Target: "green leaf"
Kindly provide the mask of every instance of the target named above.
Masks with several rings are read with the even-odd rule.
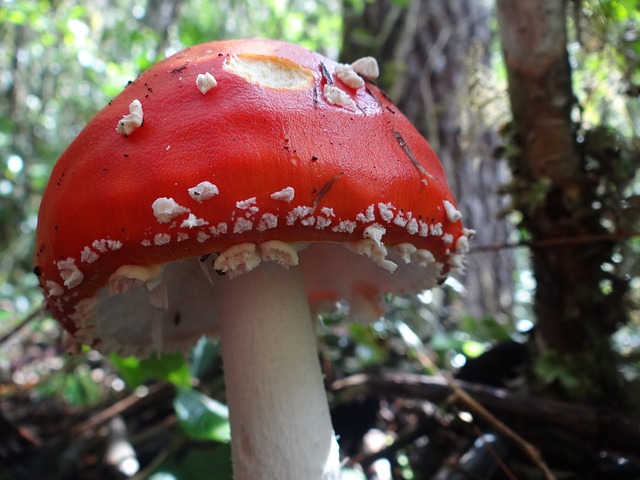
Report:
[[[463,342],[462,347],[462,352],[468,357],[473,358],[477,357],[482,354],[485,350],[485,345],[476,341],[471,340]]]
[[[571,362],[557,352],[550,350],[546,350],[541,353],[534,366],[535,374],[548,385],[558,381],[562,386],[568,390],[573,390],[579,387],[579,380],[574,371],[572,371]]]
[[[221,403],[195,390],[187,389],[180,389],[174,401],[174,407],[179,423],[189,437],[200,440],[211,440],[225,443],[230,441],[230,430],[228,418],[228,408]]]
[[[72,372],[61,372],[51,377],[46,381],[36,387],[38,394],[43,397],[60,396],[70,405],[77,406],[95,405],[99,401],[101,396],[100,385],[92,379],[90,370],[83,364]]]
[[[191,448],[186,451],[179,451],[170,457],[157,468],[153,474],[149,476],[149,480],[200,480],[203,478],[214,478],[217,480],[231,480],[232,476],[231,453],[229,444],[215,444],[204,448]]]
[[[129,387],[134,388],[142,384],[150,379],[154,379],[167,381],[179,387],[189,387],[191,384],[191,376],[188,365],[180,352],[173,354],[164,354],[160,356],[153,355],[145,360],[140,360],[134,357],[122,357],[116,354],[111,354],[111,360]]]
[[[357,323],[353,323],[349,326],[349,330],[353,339],[356,343],[356,347],[355,352],[360,362],[365,365],[376,365],[381,363],[385,360],[386,353],[385,349],[380,346],[378,337],[376,333],[371,327],[370,325],[364,325]]]
[[[204,376],[207,372],[215,363],[220,356],[220,344],[217,342],[213,342],[205,337],[202,337],[193,348],[190,363],[190,371],[193,376],[199,378]]]
[[[461,348],[461,341],[456,339],[453,335],[445,332],[436,332],[430,340],[429,343],[430,347],[436,352],[441,353],[445,352],[449,350],[453,350],[459,352]]]

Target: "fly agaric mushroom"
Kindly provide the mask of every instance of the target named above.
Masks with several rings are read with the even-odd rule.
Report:
[[[319,366],[309,305],[349,298],[353,305],[373,305],[382,294],[416,292],[435,285],[451,270],[459,267],[471,232],[463,228],[440,163],[428,143],[370,80],[377,70],[370,58],[351,68],[298,46],[271,40],[240,40],[205,43],[171,56],[140,75],[88,124],[57,162],[42,200],[36,237],[35,267],[50,310],[68,332],[71,345],[86,344],[101,351],[140,356],[163,351],[187,350],[201,335],[220,335],[230,416],[235,479],[338,479],[339,461]]]

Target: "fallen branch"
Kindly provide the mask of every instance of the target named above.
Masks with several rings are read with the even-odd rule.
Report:
[[[612,412],[577,404],[523,395],[506,390],[455,380],[455,385],[462,389],[476,402],[502,418],[509,417],[538,424],[542,422],[549,426],[561,429],[578,437],[595,448],[611,450],[636,456],[640,442],[640,422]],[[331,388],[334,395],[336,404],[348,403],[354,398],[362,394],[395,396],[420,399],[435,403],[445,402],[454,392],[445,378],[413,374],[394,373],[375,375],[355,375],[332,383]]]
[[[398,321],[395,326],[409,348],[412,349],[418,360],[428,373],[437,373],[445,380],[448,387],[453,393],[453,400],[457,400],[464,404],[467,409],[473,412],[485,422],[500,432],[520,449],[544,475],[545,480],[556,480],[555,476],[547,466],[538,449],[515,432],[464,391],[455,381],[450,373],[441,371],[431,358],[430,351],[416,334],[404,322]]]
[[[451,375],[447,372],[446,377],[447,385],[453,392],[453,397],[461,402],[467,408],[479,416],[485,421],[520,448],[543,473],[546,480],[555,480],[555,476],[547,466],[538,449],[515,432],[504,423],[498,419],[482,405],[470,395],[460,386],[456,382]]]

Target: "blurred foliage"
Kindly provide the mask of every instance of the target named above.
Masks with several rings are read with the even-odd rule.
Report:
[[[70,405],[75,406],[96,405],[102,398],[103,393],[97,383],[92,376],[90,367],[83,363],[71,368],[71,364],[67,365],[64,371],[57,372],[41,381],[37,386],[35,391],[39,397],[44,398],[51,396],[61,397],[64,402]]]
[[[229,459],[231,454],[229,444],[219,444],[214,448],[191,449],[183,453],[179,452],[169,458],[158,467],[157,471],[149,476],[149,480],[201,480],[203,476],[203,472],[215,472],[215,480],[232,480],[231,466]]]
[[[188,389],[180,389],[175,400],[174,405],[179,422],[181,426],[190,438],[201,440],[209,440],[227,443],[230,441],[230,431],[228,419],[228,410],[226,406],[217,401],[212,399],[197,391]]]
[[[111,362],[116,368],[123,379],[130,388],[135,388],[150,380],[159,380],[169,382],[179,387],[189,387],[192,380],[189,367],[181,353],[169,354],[153,355],[148,358],[141,360],[134,357],[123,357],[113,354],[110,357]]]
[[[585,176],[597,184],[595,189],[599,196],[592,208],[602,211],[601,222],[606,231],[621,237],[610,259],[601,265],[604,275],[622,279],[627,282],[628,290],[625,300],[613,298],[625,311],[627,323],[620,326],[613,338],[613,345],[622,358],[621,369],[626,379],[637,379],[638,333],[640,329],[640,247],[637,234],[640,230],[640,178],[637,173],[640,162],[640,10],[637,0],[600,0],[576,2],[570,24],[574,36],[569,48],[573,71],[573,86],[579,109],[574,112],[579,129],[577,137],[587,158]],[[566,382],[572,382],[571,372],[553,372],[553,359],[543,359],[536,368],[552,376],[557,374]],[[618,286],[605,279],[600,284],[602,295],[613,297]]]
[[[640,21],[640,10],[635,0],[602,0],[601,1],[575,2],[575,9],[573,18],[574,42],[569,47],[573,62],[574,86],[582,110],[582,118],[586,128],[598,125],[608,125],[627,137],[637,137],[640,132],[638,94],[640,94],[640,33],[637,28]]]
[[[28,313],[37,310],[42,298],[32,271],[32,246],[39,200],[55,160],[93,114],[101,108],[144,68],[188,45],[215,39],[257,36],[286,39],[336,58],[339,51],[342,25],[340,1],[281,0],[212,2],[205,0],[0,0],[0,337],[10,332]],[[46,400],[48,408],[63,412],[72,407],[88,415],[98,406],[121,400],[123,392],[138,392],[142,399],[147,386],[159,381],[177,387],[171,404],[178,428],[169,431],[170,444],[163,457],[147,457],[148,478],[156,480],[201,478],[202,471],[214,472],[217,479],[230,479],[228,424],[221,379],[218,344],[202,340],[186,360],[175,354],[141,360],[113,355],[108,360],[91,350],[75,358],[64,357],[59,327],[51,318],[40,317],[0,346],[0,397],[10,395],[29,405]],[[332,365],[334,379],[354,373],[387,370],[422,372],[424,367],[400,331],[407,329],[427,347],[436,368],[449,370],[479,356],[498,341],[523,341],[532,322],[519,310],[510,319],[471,318],[460,312],[457,300],[464,290],[450,282],[443,291],[426,292],[418,298],[389,300],[390,314],[371,324],[345,324],[343,311],[324,318],[321,328],[321,357]],[[623,152],[633,152],[640,132],[640,14],[635,0],[574,1],[574,40],[570,47],[579,110],[576,119],[593,134],[601,134],[598,145],[612,144]],[[612,339],[627,362],[622,366],[626,378],[635,380],[640,370],[640,316],[636,307],[630,306],[631,322]],[[633,301],[640,302],[638,272],[625,260],[640,253],[637,237],[626,243],[606,267],[629,277]],[[580,373],[559,369],[553,357],[542,358],[536,366],[541,377],[571,387]],[[535,283],[525,265],[517,273],[519,306],[528,306]],[[623,178],[630,208],[639,208],[640,181]],[[408,457],[400,454],[402,478],[412,478]],[[495,75],[505,77],[504,68],[496,58]],[[638,225],[627,225],[629,231],[638,232]],[[600,125],[611,127],[600,131],[590,128]],[[352,2],[361,9],[366,0]],[[396,2],[400,8],[410,3],[403,0]],[[603,161],[596,168],[607,168]]]

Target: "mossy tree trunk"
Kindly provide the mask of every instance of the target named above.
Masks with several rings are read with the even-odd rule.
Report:
[[[603,225],[602,194],[597,191],[603,184],[589,174],[584,145],[579,144],[579,116],[572,85],[572,78],[567,47],[567,1],[534,0],[525,2],[498,0],[497,9],[502,47],[508,75],[508,88],[513,117],[512,130],[515,153],[510,160],[514,177],[510,191],[516,209],[523,214],[522,224],[530,235],[532,264],[537,285],[534,308],[537,319],[535,335],[537,352],[535,370],[544,387],[550,387],[561,395],[599,404],[612,403],[618,396],[618,378],[609,338],[625,317],[620,296],[625,292],[625,284],[603,270],[602,265],[611,260],[615,243]]]
[[[508,93],[512,115],[505,151],[509,153],[509,169],[494,153],[500,145],[496,127],[510,122],[506,116],[496,117],[493,112],[504,112],[504,107],[491,98],[505,98],[490,82],[489,63],[492,13],[484,3],[471,0],[412,0],[401,5],[391,0],[366,1],[362,11],[355,11],[346,1],[344,57],[345,62],[368,54],[378,58],[383,73],[379,83],[432,144],[442,160],[468,226],[478,231],[475,246],[502,244],[512,229],[500,216],[507,198],[499,194],[500,186],[507,185],[512,208],[522,213],[521,225],[531,245],[531,263],[537,285],[533,306],[536,319],[531,370],[534,389],[601,405],[612,404],[619,399],[620,385],[609,337],[626,319],[623,298],[627,287],[624,281],[602,268],[615,251],[616,243],[611,229],[606,226],[604,205],[616,196],[616,181],[601,178],[608,162],[620,161],[616,155],[594,153],[589,142],[607,129],[601,128],[584,131],[579,123],[567,47],[567,0],[498,1],[496,6],[501,40],[508,74]],[[486,315],[502,320],[512,313],[514,263],[510,251],[490,251],[471,254],[467,276],[463,279],[469,294],[465,307],[476,319]]]

